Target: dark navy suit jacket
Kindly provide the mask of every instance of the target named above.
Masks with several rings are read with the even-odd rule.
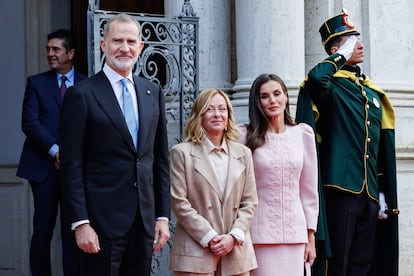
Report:
[[[50,70],[27,78],[22,114],[22,130],[26,136],[17,172],[17,176],[36,182],[41,182],[45,180],[54,165],[54,159],[47,153],[53,144],[58,144],[59,116],[62,101],[59,87],[55,71]],[[75,84],[87,77],[75,71],[74,80]]]

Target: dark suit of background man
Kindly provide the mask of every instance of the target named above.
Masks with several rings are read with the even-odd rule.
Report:
[[[103,70],[68,91],[61,109],[61,168],[64,200],[74,229],[77,243],[82,250],[81,259],[81,271],[86,276],[124,275],[150,275],[152,254],[165,245],[169,238],[170,201],[168,147],[164,102],[161,88],[150,81],[131,74],[132,70],[144,45],[141,40],[139,22],[124,13],[111,18],[106,25],[100,47],[107,57]],[[123,81],[127,82],[127,90],[123,88]],[[131,110],[126,106],[129,100]]]
[[[50,252],[50,246],[56,221],[60,199],[60,186],[58,174],[59,166],[59,144],[58,140],[59,114],[62,101],[61,88],[63,74],[66,80],[63,87],[69,87],[85,78],[85,76],[75,71],[72,64],[75,56],[75,38],[69,30],[61,29],[48,34],[46,50],[47,58],[51,70],[29,77],[27,81],[22,113],[22,129],[26,137],[18,169],[17,176],[28,179],[33,193],[34,203],[33,234],[30,249],[30,268],[33,276],[39,275],[43,276],[51,275]],[[79,275],[78,250],[75,243],[73,234],[67,228],[61,215],[61,223],[63,264],[65,275]]]

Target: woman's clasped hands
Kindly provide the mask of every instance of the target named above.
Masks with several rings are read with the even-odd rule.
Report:
[[[236,241],[234,237],[232,235],[228,234],[225,234],[221,235],[216,235],[209,243],[209,247],[212,252],[216,255],[220,256],[224,256],[230,253],[236,245]]]

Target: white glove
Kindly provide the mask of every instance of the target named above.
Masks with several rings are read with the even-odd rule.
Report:
[[[380,192],[379,195],[379,206],[378,219],[387,219],[388,215],[384,212],[388,209],[386,202],[385,203],[385,198],[384,193]]]
[[[341,45],[337,52],[338,53],[344,56],[348,61],[350,57],[351,57],[354,50],[355,45],[357,41],[357,39],[355,35],[350,35],[352,36],[349,36],[343,45]]]

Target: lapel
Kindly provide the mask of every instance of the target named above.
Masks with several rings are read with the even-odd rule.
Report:
[[[241,160],[244,155],[243,150],[242,152],[241,147],[236,144],[236,142],[230,141],[227,142],[228,148],[229,159],[228,172],[227,183],[226,188],[224,192],[224,201],[226,201],[232,194],[233,188],[240,178],[241,173],[245,171],[245,166]]]
[[[121,134],[127,142],[131,150],[135,151],[132,138],[130,134],[126,123],[121,109],[112,88],[111,84],[105,74],[101,70],[92,80],[95,86],[92,91],[96,100],[112,122],[114,126]]]
[[[202,144],[198,144],[192,143],[191,156],[195,157],[194,166],[195,170],[203,176],[211,187],[213,191],[217,194],[221,201],[223,201],[223,197],[221,191],[220,185],[216,176],[214,170],[206,152],[205,152]]]
[[[47,90],[44,91],[50,91],[54,100],[59,107],[61,106],[62,100],[56,74],[53,70],[50,70],[48,74],[47,75]]]
[[[145,141],[151,141],[150,137],[148,137],[150,133],[150,129],[156,127],[150,123],[152,122],[152,113],[154,112],[153,93],[158,93],[158,91],[154,91],[150,89],[146,82],[141,78],[133,74],[134,83],[137,99],[139,118],[138,143],[138,152],[145,148]]]

